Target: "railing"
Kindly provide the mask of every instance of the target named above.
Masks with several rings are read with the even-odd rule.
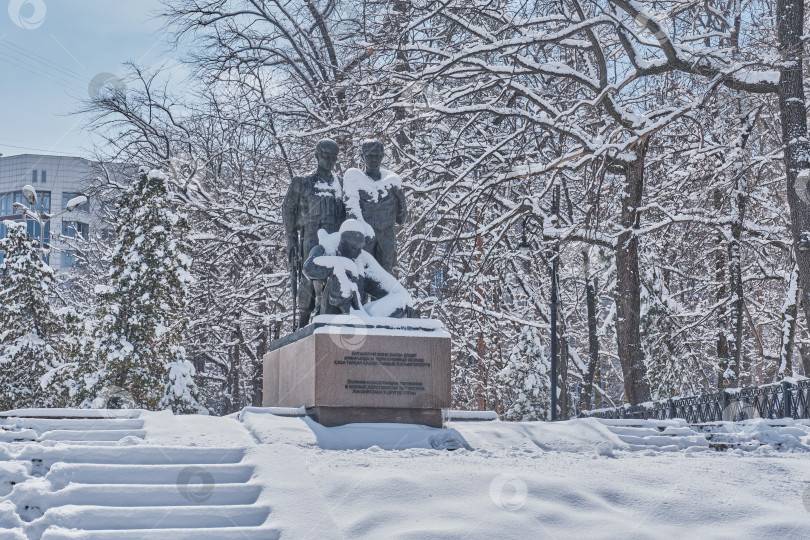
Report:
[[[810,419],[810,378],[798,381],[785,381],[753,388],[731,389],[716,393],[650,402],[632,406],[628,404],[617,408],[583,411],[579,417],[591,417],[607,419],[644,419],[661,420],[681,418],[693,423],[720,421],[737,421],[755,418],[775,419],[779,418]]]

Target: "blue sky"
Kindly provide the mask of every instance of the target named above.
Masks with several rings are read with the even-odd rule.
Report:
[[[161,27],[163,22],[153,16],[162,3],[158,0],[0,0],[0,89],[0,153],[7,156],[24,153],[43,153],[88,156],[93,148],[93,136],[83,129],[84,117],[69,114],[79,109],[82,99],[87,99],[91,81],[122,74],[122,63],[131,60],[143,66],[154,66],[178,57],[179,53],[172,50]]]

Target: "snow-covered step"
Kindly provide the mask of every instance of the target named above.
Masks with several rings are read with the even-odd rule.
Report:
[[[241,461],[244,454],[244,448],[187,447],[138,445],[134,446],[94,446],[44,447],[37,445],[26,445],[16,457],[20,459],[41,459],[45,467],[50,468],[55,462],[122,465],[128,464],[151,465],[176,464],[216,464],[237,463]]]
[[[56,419],[70,418],[89,419],[128,419],[140,417],[142,410],[136,409],[82,409],[48,408],[33,408],[31,409],[20,409],[0,411],[0,417]]]
[[[654,449],[666,451],[675,451],[690,448],[709,448],[709,443],[704,436],[693,429],[683,421],[626,420],[599,420],[603,424],[632,450],[643,450]]]
[[[139,429],[143,428],[143,420],[135,418],[127,419],[94,418],[90,419],[63,418],[54,419],[13,417],[9,418],[0,418],[0,427],[8,429],[30,428],[39,433],[55,430],[116,430]]]
[[[53,507],[68,505],[126,507],[173,506],[205,506],[250,505],[256,502],[262,488],[256,484],[236,483],[217,483],[209,479],[210,484],[202,483],[181,484],[176,480],[171,484],[147,484],[143,485],[123,484],[71,484],[56,491],[43,491],[40,486],[32,486],[29,490],[22,486],[14,496],[15,505],[19,508],[37,508],[41,513]]]
[[[695,430],[685,426],[671,426],[651,427],[608,426],[608,430],[618,435],[629,435],[638,436],[642,434],[654,436],[692,436],[696,435]]]
[[[30,537],[39,535],[50,526],[56,526],[68,529],[95,530],[152,529],[168,529],[179,528],[192,529],[242,527],[254,527],[262,525],[270,515],[270,507],[255,505],[201,506],[173,506],[123,507],[66,505],[47,510],[44,515],[28,524],[26,529]],[[121,538],[117,534],[109,538]],[[164,534],[164,538],[175,538]]]
[[[188,474],[188,465],[124,465],[55,463],[45,478],[57,488],[65,486],[69,483],[90,484],[174,484],[184,471]],[[223,484],[242,483],[249,481],[253,473],[253,467],[241,464],[207,464],[199,466],[207,473],[206,478],[218,486]]]
[[[129,444],[140,444],[144,439],[137,437],[131,437],[129,436],[119,440],[105,441],[75,440],[62,440],[56,441],[52,440],[46,441],[39,441],[45,443],[46,446],[52,446],[56,445],[65,446],[115,446]]]
[[[227,528],[205,529],[166,529],[108,530],[87,531],[83,530],[68,530],[60,528],[49,529],[42,535],[42,540],[170,540],[199,540],[203,538],[214,540],[277,540],[281,538],[280,531],[271,528],[261,527],[231,527]]]
[[[709,447],[709,443],[703,436],[695,435],[690,437],[680,436],[640,436],[620,435],[619,438],[630,445],[636,447],[633,449],[650,448],[654,448],[662,450],[669,450],[702,447]]]
[[[28,429],[16,430],[4,429],[0,431],[0,442],[5,442],[9,443],[18,442],[37,441],[38,435],[34,430]]]
[[[40,441],[52,440],[55,441],[119,441],[129,436],[135,437],[143,439],[147,433],[142,429],[114,430],[110,429],[92,430],[68,430],[58,429],[44,432],[39,438]]]

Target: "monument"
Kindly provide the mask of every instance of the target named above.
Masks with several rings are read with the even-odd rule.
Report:
[[[315,214],[302,206],[311,204],[311,194],[324,177],[319,173],[294,179],[285,202],[284,218],[289,240],[301,242],[302,250],[310,244],[293,282],[310,287],[311,298],[298,293],[298,299],[307,301],[306,323],[289,335],[274,341],[264,359],[263,405],[273,407],[304,407],[309,416],[326,426],[358,422],[391,422],[416,423],[436,427],[442,427],[442,410],[450,407],[450,338],[438,320],[413,318],[413,298],[391,273],[396,262],[395,223],[405,223],[407,210],[399,176],[380,168],[383,146],[374,140],[362,143],[367,172],[351,169],[345,174],[343,199],[349,218],[330,228],[322,227],[315,231],[316,242],[309,236],[315,223],[324,218],[311,219]],[[327,223],[333,225],[331,210],[330,202],[320,207]],[[323,159],[331,174],[334,160]],[[331,197],[338,191],[329,187],[330,193],[316,196]],[[288,214],[292,223],[301,225],[287,229]],[[307,180],[317,175],[319,180]]]

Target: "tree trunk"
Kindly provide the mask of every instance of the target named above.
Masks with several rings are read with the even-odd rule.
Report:
[[[729,366],[729,345],[727,335],[727,317],[726,308],[723,304],[718,311],[718,329],[716,350],[718,359],[717,382],[717,389],[721,391],[729,386],[726,376],[726,372]],[[717,296],[718,303],[724,300],[727,294],[726,281],[726,258],[721,247],[724,242],[724,236],[721,232],[717,234],[717,248],[715,252],[715,280],[719,285]],[[721,189],[714,189],[714,210],[719,215],[722,209],[722,201],[723,195]]]
[[[643,186],[644,160],[647,148],[647,139],[641,139],[635,150],[637,158],[634,162],[625,166],[624,192],[621,201],[621,224],[622,232],[619,236],[616,251],[617,282],[616,289],[616,327],[619,357],[623,373],[626,399],[633,405],[651,400],[650,387],[640,335],[640,280],[637,230],[639,226],[639,215],[636,209],[641,205]]]
[[[567,384],[568,362],[569,349],[567,337],[567,330],[565,324],[565,318],[562,310],[558,308],[557,317],[558,315],[558,366],[559,400],[560,420],[564,420],[569,418],[569,412],[571,408],[571,402]]]
[[[788,290],[782,312],[780,350],[780,363],[777,370],[775,382],[793,374],[792,360],[795,343],[795,338],[797,318],[797,306],[799,293],[798,288],[798,269],[794,267],[789,280]]]
[[[594,391],[593,387],[599,359],[599,342],[597,330],[596,295],[596,289],[594,281],[590,275],[589,256],[587,251],[583,251],[586,286],[586,297],[589,353],[588,370],[585,377],[583,394],[580,409],[592,409],[594,402],[593,397]]]
[[[737,180],[733,191],[732,202],[732,212],[731,235],[732,239],[729,246],[730,283],[732,296],[732,304],[733,348],[730,361],[734,375],[733,385],[740,386],[740,378],[743,355],[744,303],[744,293],[742,275],[742,244],[741,240],[746,203],[744,176],[741,175]]]
[[[785,146],[784,155],[787,180],[787,197],[790,208],[794,249],[799,271],[799,286],[801,290],[801,303],[806,319],[810,321],[810,250],[800,248],[801,236],[810,234],[810,204],[799,197],[796,190],[798,183],[806,185],[810,178],[810,143],[808,139],[805,94],[804,96],[802,67],[803,53],[801,38],[803,31],[804,7],[803,0],[778,0],[776,8],[778,46],[782,57],[778,96],[783,139]]]

